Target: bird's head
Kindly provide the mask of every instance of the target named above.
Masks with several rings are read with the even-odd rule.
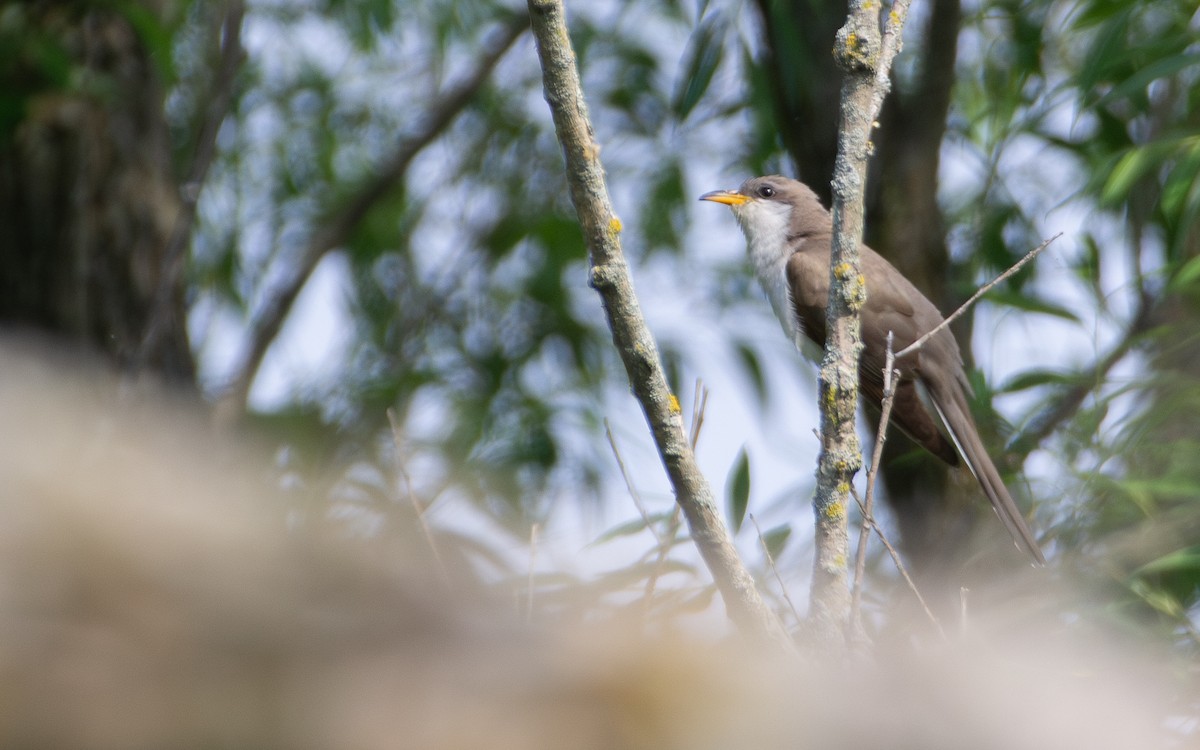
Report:
[[[828,227],[828,215],[811,189],[799,181],[777,175],[750,178],[735,190],[718,190],[701,195],[700,199],[729,205],[749,243],[785,244],[790,236],[808,234],[805,230],[814,217],[819,217]]]

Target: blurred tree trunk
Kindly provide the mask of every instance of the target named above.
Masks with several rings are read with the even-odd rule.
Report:
[[[954,80],[961,12],[960,0],[932,0],[916,41],[910,33],[904,55],[917,61],[910,76],[893,76],[894,84],[883,109],[868,189],[866,242],[883,254],[946,314],[961,300],[952,291],[944,221],[937,202],[939,159]],[[846,17],[846,4],[795,0],[780,2],[762,0],[757,4],[764,20],[765,51],[760,62],[771,83],[776,125],[800,175],[828,204],[835,153],[840,76],[831,56],[834,34]],[[901,530],[901,547],[916,571],[936,575],[959,568],[968,551],[977,519],[985,518],[975,490],[965,482],[950,486],[947,469],[894,430],[886,447],[883,478]],[[960,342],[970,342],[969,321],[956,327]],[[894,461],[897,456],[914,454],[912,460]],[[962,346],[965,359],[970,359],[969,346]]]
[[[0,325],[56,334],[103,353],[124,369],[149,368],[176,382],[193,382],[194,365],[187,337],[182,281],[178,276],[164,288],[164,256],[181,205],[172,172],[171,146],[164,116],[164,85],[157,66],[130,21],[110,6],[42,2],[7,8],[21,27],[6,43],[16,42],[3,76],[6,90],[17,93],[16,114],[5,122],[0,138],[0,290]],[[159,294],[166,302],[154,341],[140,352]],[[165,8],[143,5],[132,10],[163,15]]]

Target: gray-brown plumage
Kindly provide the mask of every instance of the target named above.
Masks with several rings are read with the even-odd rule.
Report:
[[[700,198],[730,205],[747,239],[749,258],[786,332],[808,357],[817,360],[825,341],[832,229],[831,217],[812,190],[800,182],[780,176],[754,177],[734,191],[713,191]],[[895,363],[901,374],[891,417],[913,440],[950,465],[957,466],[962,458],[1017,543],[1042,564],[1046,560],[984,447],[970,412],[967,396],[971,391],[956,341],[948,329],[943,329],[914,353]],[[863,350],[860,365],[861,398],[876,407],[881,405],[887,333],[892,331],[894,352],[902,350],[944,320],[935,306],[884,258],[863,244],[859,249],[868,295],[862,311]]]

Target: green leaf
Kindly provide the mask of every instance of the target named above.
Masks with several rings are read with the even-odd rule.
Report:
[[[1181,267],[1171,280],[1170,285],[1171,289],[1176,292],[1185,290],[1199,282],[1200,282],[1200,255],[1190,259]]]
[[[996,390],[997,393],[1014,393],[1045,385],[1076,385],[1081,377],[1075,373],[1044,369],[1033,369],[1019,373]]]
[[[1142,93],[1148,85],[1159,79],[1171,76],[1193,66],[1200,64],[1200,52],[1199,53],[1181,54],[1159,60],[1140,68],[1131,76],[1115,87],[1098,100],[1095,106],[1103,106],[1116,100],[1125,98],[1131,95]]]
[[[1073,312],[1059,305],[1024,294],[1003,289],[994,289],[985,295],[985,299],[997,304],[1004,305],[1028,312],[1045,314],[1079,323],[1079,319]]]
[[[690,38],[683,59],[683,70],[672,101],[672,110],[678,120],[684,121],[704,95],[712,81],[721,60],[723,51],[723,25],[720,21],[720,13],[713,13],[702,20]]]
[[[1141,147],[1131,149],[1119,160],[1109,175],[1102,189],[1101,202],[1111,207],[1118,205],[1128,198],[1135,184],[1144,176],[1151,171],[1158,168],[1169,154],[1177,148],[1177,141],[1172,140],[1164,142],[1160,141]]]
[[[730,474],[726,485],[727,505],[731,527],[735,534],[739,531],[744,520],[748,504],[750,485],[750,474],[748,454],[744,446],[735,460],[734,467]]]
[[[664,159],[656,169],[640,215],[644,241],[646,249],[666,248],[678,252],[682,245],[681,236],[686,227],[686,215],[683,208],[684,203],[685,181],[682,166],[678,159]]]
[[[750,380],[759,403],[760,407],[765,407],[768,399],[765,376],[758,355],[750,345],[744,342],[738,342],[735,347],[738,358]]]
[[[1144,581],[1139,580],[1132,583],[1131,587],[1132,591],[1156,611],[1171,617],[1180,617],[1183,613],[1183,609],[1178,599],[1167,592],[1151,586]]]
[[[769,555],[776,561],[786,546],[792,532],[792,528],[790,524],[782,524],[769,530],[763,534],[763,542]]]
[[[647,520],[640,516],[611,528],[603,533],[588,546],[597,546],[618,538],[635,535],[647,529],[649,524],[663,523],[671,517],[671,511],[649,515]]]
[[[1194,546],[1189,548],[1173,551],[1146,564],[1137,570],[1138,575],[1200,571],[1200,546]]]

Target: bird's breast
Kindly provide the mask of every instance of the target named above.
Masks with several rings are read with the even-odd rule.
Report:
[[[787,261],[794,249],[786,246],[786,242],[764,242],[751,239],[748,243],[748,254],[755,269],[756,275],[785,333],[807,359],[814,362],[819,362],[823,354],[821,347],[814,343],[805,333],[802,323],[796,314],[786,272]]]

